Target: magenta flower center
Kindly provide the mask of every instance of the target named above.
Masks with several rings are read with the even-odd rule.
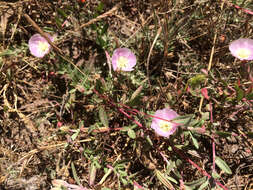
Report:
[[[171,122],[161,121],[159,125],[160,129],[165,132],[167,132],[171,130],[172,129],[172,125]]]
[[[117,66],[120,68],[126,68],[128,64],[128,59],[126,57],[122,56],[121,55],[118,59]]]
[[[48,51],[48,50],[50,47],[50,45],[46,42],[39,41],[38,46],[38,48],[40,52],[44,52]]]
[[[237,56],[242,59],[246,59],[251,55],[251,51],[249,49],[245,48],[239,48],[237,51]]]

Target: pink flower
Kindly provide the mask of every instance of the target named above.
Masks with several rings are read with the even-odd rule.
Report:
[[[229,46],[229,49],[232,55],[237,58],[241,60],[253,60],[253,41],[252,39],[242,38],[237,40],[236,40],[232,42]]]
[[[72,184],[70,184],[63,180],[58,179],[54,179],[52,182],[53,187],[54,186],[51,190],[58,190],[62,189],[73,190],[88,190],[87,188]]]
[[[43,57],[47,54],[48,54],[51,48],[50,44],[48,43],[46,39],[39,34],[35,34],[29,39],[28,46],[29,44],[29,49],[32,55],[35,55],[33,56],[41,58]],[[47,34],[50,40],[53,41],[53,37],[48,34]]]
[[[175,122],[165,121],[166,120],[170,120],[171,120],[179,116],[174,110],[166,108],[165,108],[161,110],[157,110],[154,115],[155,116],[152,120],[151,128],[154,129],[157,134],[161,136],[167,137],[167,138],[176,131],[177,127],[181,124],[173,123]],[[164,120],[163,121],[162,119],[166,119]],[[161,119],[158,118],[163,118]]]
[[[136,65],[136,57],[132,51],[131,53],[131,50],[127,48],[116,48],[118,49],[114,50],[112,57],[112,62],[113,70],[115,71],[119,70],[126,71],[132,71],[134,66]]]

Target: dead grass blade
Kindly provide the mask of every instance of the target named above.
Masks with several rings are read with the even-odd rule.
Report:
[[[34,125],[33,121],[32,121],[17,109],[17,96],[14,92],[14,99],[15,97],[14,104],[14,109],[11,105],[7,99],[6,95],[7,87],[8,89],[8,84],[7,84],[3,87],[3,91],[4,105],[8,108],[8,112],[16,112],[21,119],[23,121],[25,125],[28,129],[28,130],[34,134],[35,134],[37,130]]]

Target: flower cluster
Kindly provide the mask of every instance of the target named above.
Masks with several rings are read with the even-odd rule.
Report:
[[[114,50],[111,60],[112,60],[112,66],[114,71],[132,71],[134,66],[136,65],[136,57],[134,54],[130,49],[126,48],[118,48]],[[51,48],[50,44],[48,42],[44,37],[39,34],[35,34],[30,38],[28,43],[31,54],[37,57],[41,58],[43,57],[50,52]],[[53,41],[53,37],[51,35],[47,34],[49,39],[52,41]]]
[[[32,55],[35,55],[33,56],[41,58],[43,57],[50,52],[51,48],[51,47],[47,40],[39,34],[35,34],[29,39],[28,46],[29,44],[29,49]],[[47,34],[48,38],[52,41],[53,41],[53,37],[51,35]]]
[[[242,38],[237,40],[236,40],[232,42],[229,46],[229,49],[232,55],[237,58],[241,60],[253,60],[253,41],[252,39]]]
[[[151,128],[154,129],[157,134],[168,138],[171,135],[175,132],[177,128],[180,124],[170,121],[179,116],[174,110],[168,108],[164,108],[164,109],[156,111],[154,117],[152,121]],[[111,64],[114,71],[132,71],[134,66],[136,65],[136,57],[130,49],[126,48],[119,48],[115,49],[111,58]],[[229,46],[229,49],[232,55],[241,60],[253,60],[253,39],[242,38],[232,42]],[[29,43],[29,48],[32,55],[42,58],[43,57],[50,52],[51,47],[47,40],[39,34],[35,34],[30,38]],[[53,41],[53,37],[47,34],[50,40]],[[107,56],[110,59],[109,55]]]
[[[170,121],[172,120],[179,116],[174,110],[167,108],[165,108],[161,110],[157,110],[154,115],[154,117],[152,121],[151,128],[154,129],[157,134],[161,136],[167,137],[167,138],[175,132],[177,128],[180,124],[178,124],[174,122]],[[168,121],[165,121],[166,120]]]

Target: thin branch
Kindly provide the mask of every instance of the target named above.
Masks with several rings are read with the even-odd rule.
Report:
[[[24,16],[26,19],[37,31],[38,32],[42,35],[40,36],[43,36],[48,42],[56,51],[62,55],[63,55],[62,50],[57,47],[49,38],[45,32],[33,21],[29,15],[25,14],[24,15]]]
[[[86,23],[81,25],[81,28],[88,26],[104,18],[112,15],[112,13],[119,9],[120,5],[120,3],[117,4],[110,10],[101,15],[100,15]]]

